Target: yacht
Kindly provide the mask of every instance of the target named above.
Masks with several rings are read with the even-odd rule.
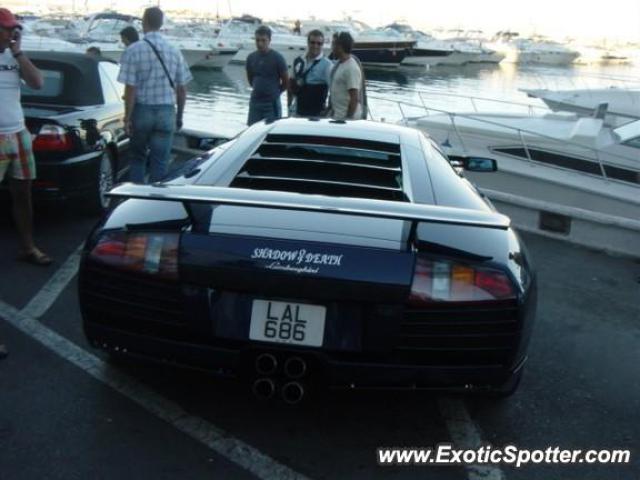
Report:
[[[508,113],[439,113],[405,120],[404,123],[426,132],[441,145],[450,158],[475,156],[494,158],[497,162],[499,171],[494,175],[470,174],[470,178],[481,188],[593,212],[605,218],[623,218],[640,221],[640,118],[615,128],[606,125],[603,119],[606,105],[600,105],[593,117],[581,117],[574,113],[548,113],[533,116]]]
[[[115,61],[120,61],[124,47],[121,42],[119,32],[127,26],[132,26],[141,32],[141,19],[137,17],[113,12],[103,12],[89,16],[85,20],[81,35],[81,44],[86,48],[93,46],[100,48],[102,55]],[[180,49],[186,62],[189,67],[195,66],[200,62],[207,60],[207,56],[215,56],[215,51],[212,46],[213,40],[208,41],[197,38],[190,38],[186,36],[172,36],[169,29],[163,29],[162,32],[170,43]]]
[[[352,52],[361,61],[363,65],[373,67],[398,67],[417,45],[415,40],[406,38],[391,30],[370,29],[362,31],[358,33],[354,43]]]
[[[471,57],[467,63],[491,63],[498,64],[505,58],[505,54],[486,47],[482,38],[482,31],[476,30],[467,32],[460,29],[448,30],[446,37],[442,41],[449,43],[451,47],[460,52],[469,54]]]
[[[524,64],[533,64],[566,65],[570,64],[579,57],[580,53],[576,51],[566,47],[559,43],[551,41],[540,36],[529,38],[519,38],[519,33],[508,31],[502,31],[497,33],[492,42],[486,46],[505,55],[505,62]]]
[[[175,22],[168,20],[163,27],[162,31],[172,44],[177,45],[182,51],[186,61],[194,68],[211,69],[222,69],[229,64],[234,55],[239,51],[239,48],[225,45],[220,43],[216,44],[216,32],[217,24],[209,22]],[[192,55],[196,58],[188,59],[188,55]],[[201,50],[206,49],[206,51],[203,57]]]
[[[319,30],[323,33],[326,45],[325,51],[328,55],[333,34],[343,32],[349,32],[355,40],[352,52],[365,66],[374,67],[398,67],[412,52],[416,45],[415,39],[406,37],[392,30],[386,29],[371,29],[367,24],[350,19],[339,21],[326,21],[313,19],[302,21],[302,32],[305,36],[312,30]]]
[[[23,25],[22,48],[28,51],[57,51],[80,52],[84,52],[84,49],[73,43],[60,39],[41,35],[34,32],[29,25]]]
[[[576,61],[576,63],[587,65],[594,64],[608,65],[625,64],[631,63],[631,58],[623,52],[603,46],[583,46],[579,47],[575,47],[580,51],[580,56]]]
[[[256,50],[255,43],[255,30],[264,23],[259,18],[246,15],[245,16],[233,18],[223,24],[218,33],[214,45],[218,48],[234,48],[238,49],[237,53],[231,58],[231,63],[244,64],[249,54]],[[283,55],[288,65],[292,65],[295,58],[305,53],[307,48],[305,37],[291,34],[286,28],[278,25],[268,25],[272,31],[271,48],[277,51]]]
[[[239,52],[239,48],[235,47],[227,47],[222,44],[218,45],[214,45],[210,52],[207,53],[203,59],[197,61],[194,65],[195,68],[212,69],[222,70],[229,64],[235,55]]]
[[[336,21],[319,20],[314,18],[312,19],[301,21],[301,32],[305,37],[311,30],[318,30],[323,32],[326,44],[330,44],[334,33],[345,32],[349,32],[355,39],[361,31],[370,30],[369,26],[364,25],[360,22],[356,23],[348,20]]]
[[[384,28],[384,31],[391,35],[399,36],[416,42],[414,46],[400,64],[403,66],[410,67],[429,67],[439,65],[462,65],[472,61],[476,55],[476,52],[463,52],[458,50],[448,43],[423,32],[414,30],[409,26],[404,24],[394,23]]]
[[[38,36],[61,39],[67,41],[80,41],[81,35],[78,27],[80,23],[78,18],[51,15],[39,18],[33,21],[23,23],[23,26],[28,27],[29,31]]]

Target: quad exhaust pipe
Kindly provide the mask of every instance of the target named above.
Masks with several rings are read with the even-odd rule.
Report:
[[[275,383],[272,379],[268,378],[259,378],[253,383],[252,390],[253,394],[260,400],[267,400],[271,399],[274,395],[276,391],[276,387]]]
[[[292,379],[298,379],[302,377],[306,374],[307,370],[307,366],[305,361],[301,357],[294,356],[287,359],[284,364],[284,372],[286,376]]]
[[[256,357],[255,364],[255,368],[257,373],[261,375],[271,375],[275,373],[278,367],[278,363],[277,358],[273,355],[269,353],[263,353]]]
[[[282,372],[288,381],[279,389],[280,397],[286,404],[295,405],[301,402],[305,395],[305,389],[303,385],[299,380],[307,374],[308,369],[306,361],[298,356],[293,356],[286,359],[282,367]],[[271,377],[277,374],[279,367],[278,359],[272,353],[262,353],[255,358],[255,370],[259,377],[252,383],[252,392],[259,400],[268,400],[273,398],[278,390],[277,382]]]
[[[292,381],[287,383],[283,386],[281,390],[281,394],[282,400],[286,403],[290,405],[294,405],[300,403],[305,395],[305,391],[303,385],[296,381]]]

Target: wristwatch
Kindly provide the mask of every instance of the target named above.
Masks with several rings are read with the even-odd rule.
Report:
[[[21,51],[18,52],[13,54],[13,58],[16,59],[23,55],[23,52]]]

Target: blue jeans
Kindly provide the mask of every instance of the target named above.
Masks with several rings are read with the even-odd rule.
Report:
[[[275,101],[257,101],[250,99],[248,120],[247,124],[250,126],[262,120],[266,120],[268,123],[281,118],[282,116],[282,108],[280,98],[279,96]]]
[[[148,160],[150,169],[149,182],[156,182],[166,177],[176,122],[176,113],[174,105],[148,105],[136,104],[131,116],[132,127],[130,143],[131,154],[130,181],[137,183],[145,183],[145,178]]]

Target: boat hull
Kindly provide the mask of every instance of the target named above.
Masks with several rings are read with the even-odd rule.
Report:
[[[409,56],[409,52],[414,43],[412,42],[397,42],[392,43],[386,42],[361,42],[355,41],[352,52],[360,60],[363,65],[373,67],[397,67]]]
[[[207,54],[204,59],[197,62],[194,66],[194,68],[211,69],[216,69],[220,70],[227,66],[231,61],[237,52],[235,51],[222,52],[214,51]]]
[[[456,51],[414,49],[411,54],[404,58],[401,64],[404,67],[429,67],[439,65],[463,65],[470,62],[472,58],[472,55]]]
[[[520,140],[504,131],[493,137],[484,132],[468,130],[457,123],[456,130],[443,122],[431,123],[423,119],[409,124],[426,132],[451,156],[473,156],[494,158],[498,164],[498,171],[490,174],[469,173],[469,178],[480,187],[533,199],[586,210],[605,215],[640,220],[640,171],[634,182],[609,179],[603,177],[595,159],[589,151],[578,146],[566,149],[563,153],[568,157],[588,159],[594,167],[590,173],[585,171],[584,167],[577,169],[538,161],[497,151],[507,148],[515,149],[523,144]],[[545,141],[525,134],[525,142],[529,149],[561,153],[559,141]],[[606,164],[629,169],[628,165],[617,163],[604,152],[600,152],[600,159]],[[462,135],[463,143],[459,141],[458,131]]]

